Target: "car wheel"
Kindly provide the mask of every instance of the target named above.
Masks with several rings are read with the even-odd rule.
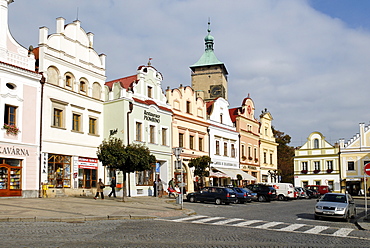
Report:
[[[216,200],[215,198],[215,203],[216,205],[220,205],[222,203],[221,199],[217,198]]]
[[[250,199],[246,202],[251,203],[253,201]]]
[[[238,199],[236,199],[235,203],[237,204],[242,202]]]
[[[261,202],[265,202],[266,200],[265,196],[261,195],[259,196],[258,197],[258,201]]]
[[[189,200],[191,203],[195,203],[196,201],[195,197],[193,196],[192,195],[189,199]]]
[[[345,220],[346,222],[350,222],[350,218],[349,211],[346,213]]]
[[[278,200],[282,201],[286,200],[285,199],[284,195],[279,195],[278,198]]]

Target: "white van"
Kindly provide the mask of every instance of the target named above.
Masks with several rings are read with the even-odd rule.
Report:
[[[278,200],[283,200],[294,199],[294,188],[293,184],[289,183],[271,183],[270,185],[276,189],[277,197],[278,195]]]

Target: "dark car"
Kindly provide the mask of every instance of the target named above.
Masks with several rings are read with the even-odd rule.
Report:
[[[237,203],[241,203],[250,202],[253,200],[251,199],[255,199],[257,198],[257,194],[252,192],[252,191],[246,188],[236,187],[230,187],[235,191],[237,198]]]
[[[309,199],[310,198],[318,198],[319,196],[319,194],[316,190],[312,189],[305,189],[306,193]]]
[[[257,193],[257,197],[258,201],[262,202],[267,201],[275,200],[277,199],[277,195],[276,190],[272,187],[268,185],[262,184],[250,184],[252,185],[247,185],[246,188],[250,189],[252,192]]]
[[[205,187],[199,191],[194,192],[187,194],[187,200],[190,202],[214,202],[218,205],[223,203],[228,204],[237,202],[237,199],[235,191],[233,189],[224,187]]]

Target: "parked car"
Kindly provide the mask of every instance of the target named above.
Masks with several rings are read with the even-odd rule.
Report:
[[[310,198],[317,198],[319,197],[319,193],[315,190],[311,189],[305,189],[306,193],[308,197],[308,198],[312,199]]]
[[[294,191],[294,199],[299,199],[299,195],[300,193],[295,186]]]
[[[247,188],[235,187],[230,187],[235,191],[237,198],[237,203],[241,203],[250,202],[252,201],[252,194],[256,195],[255,196],[255,198],[257,198],[257,194],[252,192],[248,189]]]
[[[295,187],[296,191],[297,189],[298,194],[298,198],[303,198],[307,199],[310,198],[307,194],[306,190],[302,187]]]
[[[250,197],[252,201],[258,201],[258,197],[257,193],[254,192],[248,188],[242,188],[246,191],[247,191],[248,196]]]
[[[350,218],[354,218],[356,215],[356,209],[354,201],[351,195],[343,193],[327,193],[317,200],[318,201],[315,207],[315,213],[314,215],[315,219],[319,219],[321,217],[340,218],[344,219],[348,221]]]
[[[304,187],[307,189],[314,190],[315,190],[321,195],[323,195],[330,192],[329,187],[326,185],[308,185]]]
[[[223,203],[228,204],[237,202],[237,199],[235,191],[233,189],[224,187],[205,187],[199,191],[194,192],[187,194],[187,200],[192,203],[200,201],[201,202],[215,202],[215,204],[219,205]]]
[[[285,200],[294,199],[294,188],[293,184],[289,183],[271,183],[271,186],[276,189],[277,197],[278,200]]]
[[[250,189],[252,192],[257,193],[257,197],[258,201],[262,202],[267,201],[275,200],[277,199],[277,195],[276,190],[272,187],[268,185],[262,184],[250,184],[252,185],[247,185],[246,188]]]

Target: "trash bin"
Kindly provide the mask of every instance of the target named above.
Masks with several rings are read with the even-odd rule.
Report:
[[[183,195],[182,194],[178,194],[177,198],[176,199],[176,204],[181,204],[183,201]]]

